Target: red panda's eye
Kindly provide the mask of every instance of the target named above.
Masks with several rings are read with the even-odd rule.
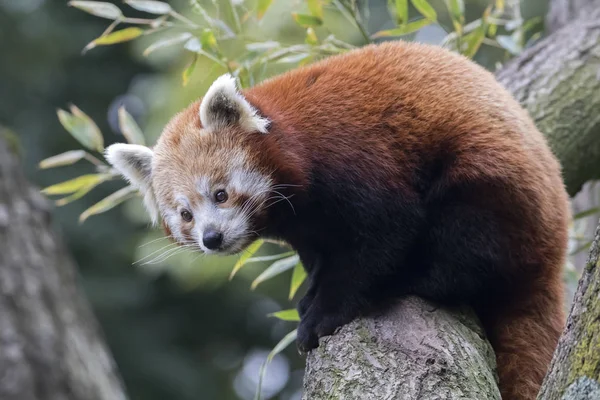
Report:
[[[228,200],[228,195],[225,190],[220,190],[215,193],[215,201],[218,203],[222,203]]]
[[[181,216],[184,221],[189,222],[193,219],[193,215],[187,210],[182,210],[181,212]]]

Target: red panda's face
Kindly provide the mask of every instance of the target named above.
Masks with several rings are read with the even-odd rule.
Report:
[[[176,241],[208,253],[229,254],[239,252],[257,237],[260,228],[257,222],[263,216],[273,190],[272,170],[262,164],[256,143],[266,134],[269,121],[258,115],[256,111],[237,90],[234,79],[226,75],[216,80],[201,102],[195,103],[178,115],[168,124],[154,149],[138,145],[116,144],[109,147],[106,155],[109,162],[144,193],[146,206],[154,221],[161,215],[166,232]]]
[[[152,186],[158,210],[173,239],[185,245],[194,245],[206,253],[237,253],[256,238],[259,227],[256,221],[261,217],[271,193],[272,183],[269,171],[260,166],[259,162],[248,152],[243,139],[249,133],[234,129],[223,129],[219,131],[205,132],[196,121],[191,123],[184,118],[163,135],[154,152]]]

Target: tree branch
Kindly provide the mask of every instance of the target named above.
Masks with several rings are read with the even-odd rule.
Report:
[[[468,309],[452,309],[440,308],[415,296],[403,300],[380,316],[357,320],[343,327],[335,335],[321,339],[320,347],[308,354],[304,388],[304,399],[431,399],[435,398],[452,399],[461,398],[499,400],[500,396],[494,371],[496,363],[492,348],[486,340],[474,314]]]

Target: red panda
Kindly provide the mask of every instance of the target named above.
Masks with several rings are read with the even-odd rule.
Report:
[[[145,205],[156,220],[159,214],[170,237],[207,253],[227,254],[239,252],[259,236],[283,239],[296,249],[309,275],[309,288],[297,307],[301,316],[297,342],[303,352],[318,347],[318,337],[331,334],[336,328],[400,296],[415,294],[445,304],[468,303],[475,309],[496,352],[501,392],[505,400],[534,399],[547,369],[564,322],[561,272],[566,256],[569,207],[559,165],[542,136],[524,110],[488,72],[463,57],[432,46],[396,42],[368,46],[285,73],[241,92],[229,74],[217,79],[203,98],[173,118],[153,149],[117,143],[106,150],[109,162],[145,194]]]

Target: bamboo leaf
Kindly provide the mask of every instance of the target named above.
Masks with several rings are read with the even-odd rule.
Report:
[[[293,331],[287,334],[273,349],[268,355],[266,360],[262,365],[259,372],[259,379],[255,396],[254,400],[260,400],[262,388],[262,382],[266,373],[266,369],[268,365],[276,355],[282,351],[295,341],[297,337],[297,330],[293,330]]]
[[[425,19],[419,19],[421,20],[414,21],[394,29],[388,30],[380,31],[371,36],[372,38],[376,38],[396,36],[400,36],[408,34],[417,31],[422,28],[432,23],[432,21]]]
[[[320,19],[324,18],[323,17],[323,5],[321,0],[307,0],[308,6],[309,12],[310,10],[311,15]]]
[[[122,133],[125,137],[129,143],[134,144],[145,145],[145,139],[141,130],[135,120],[127,111],[124,106],[121,106],[118,111],[118,116],[119,126]]]
[[[269,317],[274,317],[284,321],[300,321],[300,317],[298,313],[297,309],[286,309],[288,310],[284,310],[268,314]]]
[[[137,27],[131,27],[116,31],[100,37],[91,42],[84,48],[84,52],[96,47],[100,45],[110,45],[123,42],[129,41],[141,36],[144,32],[143,30]]]
[[[100,152],[103,151],[104,146],[102,134],[96,124],[84,113],[72,104],[71,109],[72,114],[64,110],[60,109],[57,112],[59,120],[65,129],[86,148]]]
[[[124,17],[120,9],[115,5],[107,2],[87,1],[72,1],[68,2],[69,6],[77,8],[90,14],[103,18],[116,20]]]
[[[435,10],[427,1],[428,0],[411,0],[411,2],[416,9],[426,18],[432,21],[436,21],[437,19],[437,14]]]
[[[83,150],[71,150],[45,159],[40,162],[38,166],[42,169],[45,169],[63,166],[71,165],[84,158],[87,153]]]
[[[164,2],[159,1],[141,0],[124,0],[128,5],[137,10],[159,15],[169,14],[172,10],[170,5]]]
[[[244,266],[248,259],[252,257],[260,248],[264,243],[264,239],[259,239],[248,246],[246,250],[242,254],[234,266],[230,275],[229,279],[231,280],[240,269]]]
[[[307,276],[306,272],[301,262],[298,262],[295,266],[292,275],[290,286],[289,299],[291,300],[295,295]]]
[[[198,54],[195,54],[194,57],[191,62],[184,70],[182,74],[182,82],[183,86],[187,86],[192,75],[195,69],[198,58]]]
[[[82,213],[79,218],[79,222],[82,223],[88,218],[93,215],[96,215],[107,211],[111,209],[125,201],[133,197],[138,193],[137,189],[131,186],[127,186],[113,193],[89,208]]]
[[[163,39],[155,42],[146,49],[143,54],[146,56],[158,49],[169,47],[186,41],[190,39],[193,35],[189,32],[185,32],[170,38]]]
[[[321,18],[311,15],[296,13],[292,13],[292,16],[296,23],[301,26],[306,27],[311,27],[318,26],[322,25],[323,22]]]
[[[251,285],[251,289],[254,290],[259,284],[280,274],[290,269],[299,262],[299,255],[294,255],[277,261],[272,264],[266,269],[253,281]]]

